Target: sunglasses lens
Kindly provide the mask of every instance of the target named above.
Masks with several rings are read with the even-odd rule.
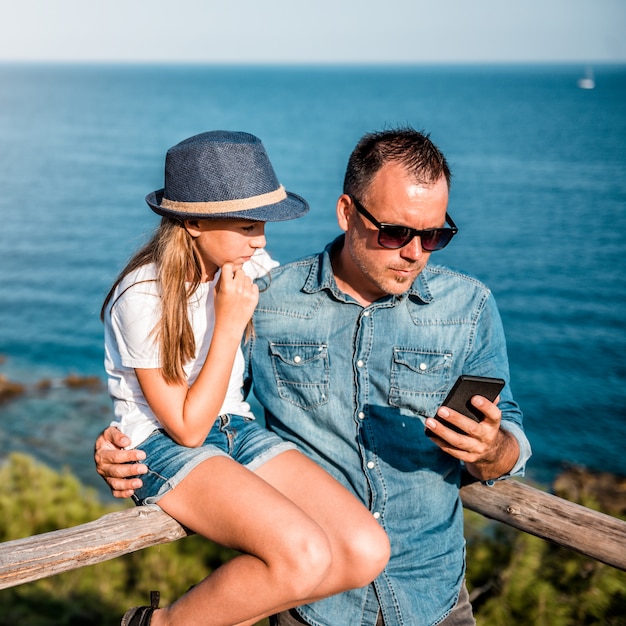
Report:
[[[440,229],[434,229],[425,233],[421,234],[420,240],[423,249],[430,252],[443,249],[450,241],[453,235],[453,231],[451,229],[444,228]]]
[[[449,241],[445,241],[446,237],[446,233],[438,228],[421,235],[420,240],[422,243],[422,247],[429,252],[436,250],[441,250]]]
[[[406,245],[412,237],[412,231],[408,228],[397,226],[382,226],[379,231],[378,242],[382,247],[393,249],[397,249]]]
[[[425,251],[430,252],[441,250],[451,241],[454,233],[452,229],[445,228],[422,231],[417,233],[408,228],[392,226],[382,226],[379,231],[378,243],[383,247],[390,249],[398,249],[403,247],[408,244],[415,235],[419,234],[421,246]]]

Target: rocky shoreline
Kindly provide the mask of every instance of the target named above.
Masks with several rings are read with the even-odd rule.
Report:
[[[8,379],[5,374],[0,374],[0,405],[5,402],[18,398],[34,391],[41,392],[60,385],[68,388],[75,389],[79,388],[88,389],[95,391],[100,391],[104,389],[103,381],[98,376],[82,376],[74,373],[70,373],[64,378],[58,381],[54,381],[47,378],[41,379],[31,386],[26,384]],[[4,362],[5,358],[0,356],[0,365]]]

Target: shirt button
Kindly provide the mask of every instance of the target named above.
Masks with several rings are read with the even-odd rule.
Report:
[[[425,363],[420,363],[419,368],[421,371],[425,371],[427,368],[427,364]]]
[[[357,362],[357,366],[359,367],[363,367],[364,363],[362,360],[358,360]]]
[[[361,420],[363,420],[365,417],[364,411],[363,413],[362,411],[358,413],[358,418]]]
[[[373,517],[376,519],[379,519],[380,517],[380,512],[377,511],[373,513]]]
[[[300,356],[295,356],[294,358],[294,362],[296,363],[300,363],[302,359],[301,358]]]
[[[373,469],[375,466],[375,462],[371,461],[370,460],[367,464],[367,466],[369,469]]]
[[[370,313],[369,311],[365,311],[363,314],[364,317],[369,317]]]

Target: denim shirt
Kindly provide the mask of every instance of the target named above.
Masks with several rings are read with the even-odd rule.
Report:
[[[300,448],[358,496],[389,534],[392,552],[388,566],[370,586],[340,594],[297,609],[309,624],[321,626],[340,624],[374,626],[380,608],[386,626],[431,625],[441,621],[455,605],[465,573],[465,549],[462,505],[459,494],[461,463],[439,449],[425,434],[425,418],[434,416],[456,378],[462,373],[505,378],[506,385],[501,394],[502,425],[518,439],[521,454],[512,472],[520,474],[531,450],[522,428],[522,415],[511,394],[504,333],[493,296],[485,286],[472,277],[443,267],[427,265],[406,294],[387,296],[365,307],[337,288],[330,261],[330,246],[342,244],[341,237],[320,254],[272,270],[254,316],[254,339],[248,343],[248,376],[253,378],[255,395],[264,408],[267,426]]]

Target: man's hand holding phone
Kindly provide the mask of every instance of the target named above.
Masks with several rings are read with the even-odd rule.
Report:
[[[488,480],[499,477],[510,470],[517,458],[515,454],[517,446],[509,445],[516,440],[505,430],[500,428],[501,412],[497,406],[498,396],[504,385],[505,380],[473,376],[461,376],[457,381],[439,409],[435,417],[426,419],[426,433],[443,451],[464,462],[469,472],[480,480]]]
[[[461,375],[457,380],[444,401],[435,419],[451,430],[466,435],[468,427],[472,429],[470,423],[466,429],[462,428],[463,419],[460,424],[455,423],[459,419],[444,408],[451,409],[476,422],[483,422],[484,414],[472,401],[475,396],[483,397],[491,403],[495,402],[505,383],[504,379],[477,376]],[[452,416],[453,421],[445,419]]]

